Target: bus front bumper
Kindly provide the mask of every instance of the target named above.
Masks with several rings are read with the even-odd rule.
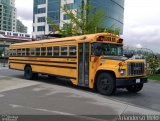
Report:
[[[126,86],[138,84],[147,83],[148,79],[147,81],[147,77],[142,77],[136,78],[138,77],[134,78],[120,78],[116,79],[116,87],[126,87]]]

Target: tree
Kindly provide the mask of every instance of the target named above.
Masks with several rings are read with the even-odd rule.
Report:
[[[148,56],[147,59],[148,66],[149,74],[154,75],[156,72],[157,67],[158,68],[160,63],[157,57],[155,56]]]
[[[120,31],[120,29],[116,27],[114,31],[114,26],[112,26],[108,28],[103,28],[102,25],[104,22],[104,20],[108,18],[103,10],[97,10],[94,8],[90,6],[89,6],[88,2],[84,2],[84,0],[82,0],[82,2],[80,6],[79,5],[79,10],[71,9],[68,7],[61,7],[62,10],[67,16],[70,20],[69,22],[61,21],[64,23],[64,27],[62,28],[58,26],[53,22],[48,19],[48,23],[54,27],[58,32],[64,36],[82,35],[87,34],[98,33],[103,32],[107,32],[114,33],[119,35]],[[67,5],[67,2],[66,3]]]

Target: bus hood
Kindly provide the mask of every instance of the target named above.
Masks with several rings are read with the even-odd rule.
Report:
[[[123,56],[106,56],[108,57],[103,56],[103,57],[100,58],[102,59],[111,60],[124,61],[128,60],[129,59]]]

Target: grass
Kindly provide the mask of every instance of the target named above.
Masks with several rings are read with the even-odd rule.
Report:
[[[160,81],[160,74],[156,74],[158,75],[150,75],[149,74],[148,79],[153,80],[155,80]]]

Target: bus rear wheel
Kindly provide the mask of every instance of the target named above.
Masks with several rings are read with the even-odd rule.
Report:
[[[97,85],[96,85],[98,92],[102,93],[101,94],[109,96],[113,94],[116,90],[114,77],[111,75],[107,73],[102,73],[98,76],[97,81]]]
[[[29,80],[36,79],[38,78],[38,73],[34,73],[32,72],[32,68],[30,66],[26,66],[28,67],[25,67],[24,72],[24,77]]]
[[[136,93],[140,91],[141,89],[142,91],[143,85],[144,84],[134,84],[136,85],[132,85],[125,88],[130,92],[135,93]]]

